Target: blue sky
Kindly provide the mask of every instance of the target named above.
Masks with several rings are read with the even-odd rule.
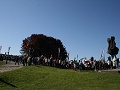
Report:
[[[66,48],[67,52],[71,53],[70,54],[70,59],[74,59],[78,54],[78,59],[85,57],[88,59],[92,56],[96,59],[100,59],[100,55],[104,47],[106,59],[109,55],[106,53],[107,51],[108,44],[106,39],[112,36],[115,36],[116,40],[117,47],[119,48],[120,46],[120,0],[0,0],[0,45],[2,45],[2,48],[1,53],[4,53],[8,51],[8,47],[10,46],[11,47],[10,54],[17,55],[15,54],[20,55],[20,52],[19,52],[21,48],[22,40],[28,37],[32,34],[42,34],[56,38],[61,40]],[[118,54],[117,57],[120,57],[120,54]]]

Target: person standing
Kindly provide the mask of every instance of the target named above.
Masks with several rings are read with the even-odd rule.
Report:
[[[83,65],[82,60],[79,60],[79,70],[82,71],[82,67]]]
[[[117,64],[115,59],[113,62],[113,69],[116,69],[116,66]]]
[[[107,60],[108,68],[109,70],[111,67],[111,61],[109,60]]]
[[[78,70],[77,69],[77,65],[76,67],[77,64],[75,60],[74,61],[74,71]]]
[[[117,64],[117,68],[119,68],[119,58],[117,58],[116,61]]]

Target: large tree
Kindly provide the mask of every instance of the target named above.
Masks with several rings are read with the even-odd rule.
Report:
[[[58,39],[52,38],[54,37],[49,37],[45,35],[41,34],[32,34],[31,36],[24,39],[22,45],[21,53],[24,55],[28,55],[34,57],[38,57],[42,55],[48,58],[50,58],[51,54],[54,59],[58,59],[65,60],[67,56],[66,48],[63,46],[62,42]]]

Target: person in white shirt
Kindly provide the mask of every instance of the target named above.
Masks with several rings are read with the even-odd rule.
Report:
[[[116,66],[117,64],[115,59],[113,62],[113,69],[116,69]]]
[[[107,60],[108,68],[109,70],[111,66],[111,61],[109,60]]]

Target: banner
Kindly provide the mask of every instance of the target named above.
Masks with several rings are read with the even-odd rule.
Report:
[[[68,51],[68,59],[69,61],[69,57],[70,53]]]
[[[0,54],[1,52],[2,46],[0,46]]]
[[[10,48],[11,48],[9,45],[8,50],[8,54],[10,52]]]
[[[101,52],[100,60],[105,60],[104,48],[103,50],[102,48],[102,54]]]
[[[78,54],[77,56],[77,61],[78,59]]]

